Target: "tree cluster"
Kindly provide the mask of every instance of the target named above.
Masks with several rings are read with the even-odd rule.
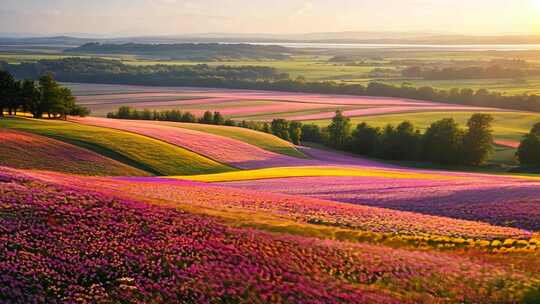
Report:
[[[202,117],[197,117],[189,111],[171,110],[155,111],[157,110],[151,111],[147,109],[141,110],[137,110],[127,106],[120,106],[116,112],[111,112],[106,115],[109,118],[139,120],[172,121],[173,122],[198,123],[220,125],[235,125],[234,121],[224,119],[220,112],[214,112],[206,111]]]
[[[53,73],[58,80],[73,82],[119,84],[169,86],[188,86],[245,89],[334,94],[345,94],[365,96],[377,96],[405,98],[447,103],[540,112],[540,96],[534,95],[517,95],[507,96],[497,92],[490,92],[484,89],[477,90],[456,88],[448,90],[439,90],[428,86],[420,87],[414,87],[405,83],[399,86],[377,82],[372,82],[367,85],[339,83],[330,81],[320,82],[309,82],[301,77],[293,80],[285,73],[280,73],[273,68],[249,66],[238,67],[224,66],[212,67],[207,65],[177,66],[158,65],[140,66],[125,65],[121,61],[100,59],[69,58],[58,60],[42,60],[32,63],[12,64],[0,63],[0,68],[10,71],[18,78],[35,78],[48,72]]]
[[[0,116],[4,115],[4,109],[6,109],[9,115],[16,115],[18,111],[28,112],[32,114],[34,118],[42,118],[45,113],[50,118],[65,118],[69,115],[85,116],[89,114],[89,109],[76,105],[76,100],[69,89],[59,85],[50,74],[40,77],[38,82],[31,80],[16,81],[10,73],[0,70]]]
[[[337,111],[329,126],[321,129],[313,125],[304,125],[305,133],[313,141],[324,144],[336,149],[343,150],[366,156],[390,160],[418,161],[449,165],[459,165],[478,166],[484,164],[488,159],[493,150],[493,140],[491,126],[493,116],[486,114],[475,114],[469,119],[466,130],[461,129],[457,123],[451,118],[442,119],[431,124],[425,132],[421,133],[412,123],[405,121],[396,126],[388,125],[383,128],[373,127],[365,123],[360,123],[353,129],[350,119],[344,116],[341,111]]]

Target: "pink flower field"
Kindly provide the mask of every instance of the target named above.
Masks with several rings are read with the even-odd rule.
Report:
[[[121,176],[130,175],[148,175],[145,172],[128,166],[109,158],[88,150],[46,137],[14,130],[4,128],[0,128],[0,166],[10,166],[15,168],[26,169],[58,170],[58,164],[62,164],[59,171],[70,173],[89,175],[117,175]]]
[[[119,197],[102,186],[107,179],[78,177],[56,174],[21,172],[2,167],[0,173],[0,240],[0,300],[18,299],[22,302],[47,302],[51,299],[59,299],[63,302],[104,303],[132,302],[153,303],[373,303],[437,303],[472,302],[476,303],[515,302],[534,291],[534,284],[540,280],[538,258],[529,254],[525,260],[516,255],[497,256],[394,248],[385,246],[332,241],[315,238],[270,233],[247,228],[233,228],[218,218],[190,213],[168,206]],[[168,185],[182,192],[186,189],[208,188],[191,182],[157,182],[157,178],[135,179],[128,181],[109,181],[110,185]],[[189,203],[193,198],[185,192],[176,199]],[[82,189],[82,185],[100,188],[100,192]],[[226,201],[235,202],[237,198],[229,192]],[[138,193],[148,193],[147,189],[139,188]],[[221,188],[212,188],[218,194]]]
[[[514,178],[490,177],[475,177],[471,175],[467,179],[429,180],[381,178],[375,177],[303,177],[244,181],[219,183],[220,185],[268,192],[272,192],[306,196],[350,203],[359,204],[454,218],[488,222],[496,225],[509,226],[535,230],[540,230],[540,181]]]
[[[488,109],[484,108],[477,107],[448,105],[444,106],[433,105],[429,106],[416,106],[402,105],[404,106],[382,107],[374,107],[362,109],[349,110],[343,111],[343,115],[348,117],[365,116],[374,115],[391,114],[412,112],[447,111],[484,111]],[[331,119],[335,114],[334,110],[329,112],[301,115],[289,117],[290,120],[308,120]],[[495,109],[489,109],[491,111]]]
[[[349,117],[371,115],[434,111],[494,111],[498,109],[446,104],[401,98],[377,97],[299,93],[244,90],[192,88],[163,88],[157,89],[149,87],[127,86],[119,86],[120,88],[129,87],[125,92],[119,93],[114,90],[106,90],[104,94],[94,95],[83,95],[78,97],[82,103],[87,105],[96,113],[103,116],[109,111],[113,111],[121,105],[127,105],[139,109],[166,109],[188,107],[195,105],[199,105],[205,109],[195,109],[191,112],[199,113],[205,110],[218,110],[223,114],[229,116],[272,115],[276,113],[286,114],[292,112],[297,112],[321,109],[321,113],[294,115],[288,118],[292,120],[308,120],[327,119],[333,117],[334,110],[323,111],[326,107],[334,109],[338,107],[349,109],[343,113]],[[269,106],[250,106],[251,101],[272,101],[276,103]],[[244,107],[233,106],[229,108],[227,104],[234,103],[245,103]]]
[[[92,118],[74,119],[72,121],[80,123],[123,130],[155,138],[187,149],[217,161],[239,168],[246,169],[283,166],[301,164],[303,160],[292,157],[271,152],[235,139],[187,129],[174,127],[148,122],[110,119]]]
[[[439,217],[352,204],[348,204],[299,196],[272,194],[267,191],[253,191],[216,186],[209,184],[188,181],[154,177],[106,178],[80,178],[65,175],[49,173],[27,173],[33,177],[60,184],[67,184],[94,191],[100,191],[132,199],[145,200],[163,202],[168,206],[183,205],[206,209],[225,210],[229,209],[241,212],[259,212],[273,214],[306,223],[312,222],[345,227],[353,227],[360,230],[384,233],[397,233],[405,235],[433,235],[479,239],[504,239],[508,238],[525,239],[532,237],[532,232],[525,230],[491,225],[474,221],[468,221]]]

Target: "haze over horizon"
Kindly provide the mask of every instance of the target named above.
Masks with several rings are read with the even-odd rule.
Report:
[[[71,1],[61,0],[4,0],[0,9],[0,32],[18,35],[48,35],[69,34],[92,35],[105,37],[218,33],[258,33],[291,34],[322,32],[368,31],[383,32],[411,32],[477,35],[507,35],[512,34],[533,35],[540,34],[540,0],[480,0],[472,2],[463,0],[401,0],[366,1],[338,0],[330,2],[319,0],[298,0],[269,2],[261,0],[209,0],[193,1],[171,0],[101,0],[89,1],[75,0]]]

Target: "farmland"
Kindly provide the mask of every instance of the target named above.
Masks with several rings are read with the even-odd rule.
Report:
[[[540,228],[536,211],[539,181],[536,177],[490,175],[404,168],[314,148],[295,148],[270,135],[238,128],[175,123],[114,120],[99,118],[71,118],[71,122],[24,119],[0,119],[7,133],[53,138],[90,149],[90,144],[102,145],[134,159],[134,151],[123,146],[147,147],[138,160],[164,169],[171,157],[158,154],[159,164],[153,162],[149,153],[187,151],[210,163],[215,157],[230,165],[258,169],[224,172],[233,168],[215,165],[210,169],[198,169],[200,175],[193,175],[193,155],[174,165],[176,173],[162,173],[163,177],[148,177],[146,172],[129,177],[92,177],[32,170],[37,169],[60,171],[35,164],[23,171],[2,167],[0,175],[0,219],[4,232],[0,238],[8,246],[0,250],[5,262],[0,265],[3,296],[22,297],[29,301],[44,296],[122,301],[127,296],[145,301],[156,295],[167,301],[216,301],[223,298],[247,302],[286,298],[296,302],[325,299],[331,302],[423,303],[464,301],[483,302],[510,302],[533,297],[540,282],[537,249],[540,245],[537,232]],[[17,278],[27,269],[38,267],[38,275],[21,283]],[[62,238],[61,246],[37,245],[37,233],[44,241]],[[12,232],[22,228],[32,232],[17,237]],[[212,289],[196,283],[201,280],[211,283]],[[78,158],[79,166],[95,161]],[[7,167],[18,158],[12,153]],[[295,157],[287,154],[283,149],[300,154]],[[48,277],[54,287],[45,282],[41,277]],[[49,147],[56,157],[62,153]],[[284,288],[293,282],[295,288]]]
[[[174,109],[190,112],[200,116],[207,110],[220,112],[226,117],[239,121],[243,120],[268,122],[275,118],[282,118],[301,121],[305,123],[314,123],[323,127],[327,126],[337,109],[343,110],[345,115],[351,117],[353,126],[362,121],[374,126],[383,127],[387,124],[396,125],[405,120],[410,121],[423,131],[433,122],[442,118],[452,117],[463,126],[474,112],[490,113],[494,118],[493,124],[495,140],[498,145],[492,159],[493,163],[515,164],[514,155],[517,144],[534,123],[540,121],[540,114],[480,107],[453,105],[398,98],[370,97],[257,91],[192,88],[176,88],[170,87],[162,88],[135,86],[70,84],[81,103],[91,108],[95,116],[104,116],[108,111],[112,111],[123,105],[141,110],[146,109],[155,110]],[[296,151],[261,143],[269,141],[265,139],[257,142],[252,140],[248,142],[267,150],[294,156],[299,156]],[[228,129],[209,126],[182,125],[200,131],[202,127],[209,132],[238,139],[237,135],[225,134]]]
[[[65,83],[75,94],[78,104],[93,110],[89,118],[70,114],[62,119],[33,119],[26,113],[0,118],[0,245],[0,302],[13,303],[361,303],[538,303],[540,299],[540,176],[517,164],[515,153],[522,138],[540,118],[539,113],[466,104],[393,97],[216,88]],[[241,60],[212,53],[212,61],[190,61],[152,56],[131,50],[132,54],[107,54],[131,66],[178,65],[208,64],[201,69],[215,73],[220,65],[273,67],[272,76],[284,71],[301,82],[335,80],[341,83],[366,83],[371,80],[399,84],[404,81],[441,88],[489,88],[507,94],[538,92],[537,79],[530,75],[522,78],[431,80],[404,77],[400,71],[413,65],[429,68],[523,64],[521,58],[529,64],[525,72],[532,74],[540,62],[537,52],[442,51],[303,50],[285,57]],[[452,117],[463,129],[473,113],[492,114],[495,153],[478,165],[445,164],[420,160],[381,160],[322,142],[292,142],[292,122],[286,128],[289,139],[274,131],[273,119],[279,118],[327,127],[338,109],[351,119],[353,128],[362,121],[379,128],[409,121],[423,133],[435,121]],[[60,50],[39,53],[0,53],[0,58],[13,64],[71,57]],[[157,120],[158,112],[175,110],[196,115],[191,122]],[[152,114],[154,118],[105,116],[122,106]],[[222,113],[221,121],[198,119],[207,111]],[[412,129],[416,143],[425,141]],[[257,69],[231,69],[246,74]],[[208,56],[195,52],[178,56]]]

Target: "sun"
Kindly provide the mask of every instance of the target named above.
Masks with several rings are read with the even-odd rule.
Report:
[[[538,12],[540,12],[540,0],[530,0],[532,8],[536,10]]]

